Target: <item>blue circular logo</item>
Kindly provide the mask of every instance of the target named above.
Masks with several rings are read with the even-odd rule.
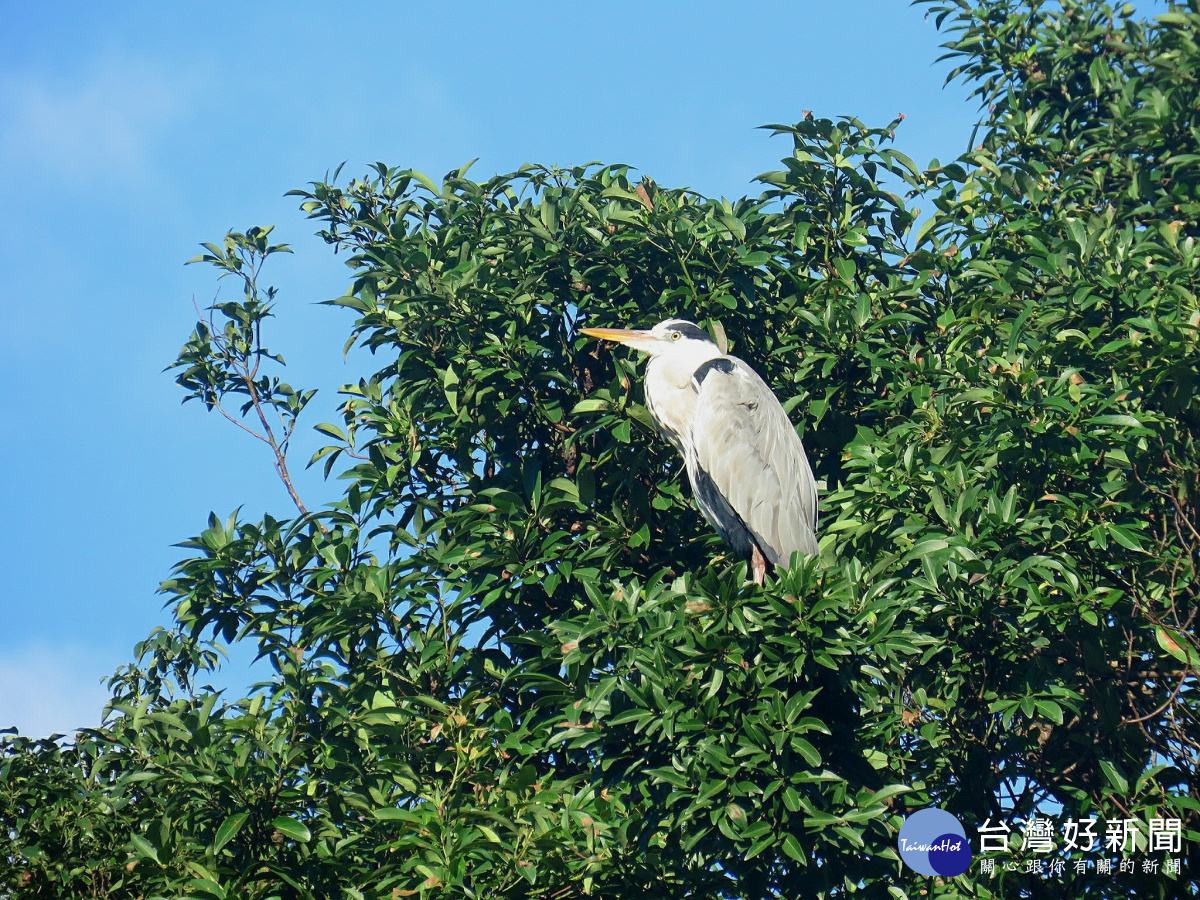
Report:
[[[963,874],[970,865],[972,855],[963,827],[954,815],[937,808],[927,808],[914,813],[903,822],[898,839],[898,849],[905,864],[922,875],[952,877]]]

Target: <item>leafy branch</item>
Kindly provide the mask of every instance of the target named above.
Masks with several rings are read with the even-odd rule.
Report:
[[[183,402],[196,399],[271,448],[275,469],[297,509],[305,517],[311,515],[296,491],[287,463],[287,452],[299,415],[317,391],[299,391],[276,376],[259,373],[264,360],[286,365],[283,357],[268,350],[262,343],[262,322],[273,315],[276,287],[260,290],[258,280],[264,261],[274,253],[293,251],[285,244],[268,243],[273,226],[252,227],[245,233],[229,231],[222,244],[202,243],[207,252],[188,260],[188,264],[207,262],[220,270],[222,278],[232,275],[242,280],[243,299],[214,303],[202,312],[197,308],[198,324],[177,358],[167,369],[182,369],[175,382],[189,392]],[[229,403],[242,401],[236,416],[230,412]],[[257,426],[245,424],[248,416]]]

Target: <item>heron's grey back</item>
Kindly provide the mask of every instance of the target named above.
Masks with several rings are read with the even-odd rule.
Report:
[[[747,530],[772,564],[788,565],[793,551],[816,555],[817,488],[803,446],[784,410],[767,385],[743,360],[725,355],[702,365],[692,380],[698,395],[691,426],[694,459],[688,459],[689,473],[700,508],[717,529],[740,552],[750,551],[738,530]],[[732,511],[740,522],[728,521]]]

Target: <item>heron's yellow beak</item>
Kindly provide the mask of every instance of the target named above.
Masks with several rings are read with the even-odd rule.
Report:
[[[599,328],[583,328],[579,333],[595,338],[613,341],[636,347],[657,339],[648,331],[625,329]]]

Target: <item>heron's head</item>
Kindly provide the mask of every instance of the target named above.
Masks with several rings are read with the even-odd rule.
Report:
[[[689,354],[700,352],[706,355],[717,356],[721,354],[712,338],[702,329],[692,322],[680,319],[668,319],[647,330],[599,328],[583,328],[580,333],[596,338],[622,343],[650,356],[656,356],[674,353]]]

